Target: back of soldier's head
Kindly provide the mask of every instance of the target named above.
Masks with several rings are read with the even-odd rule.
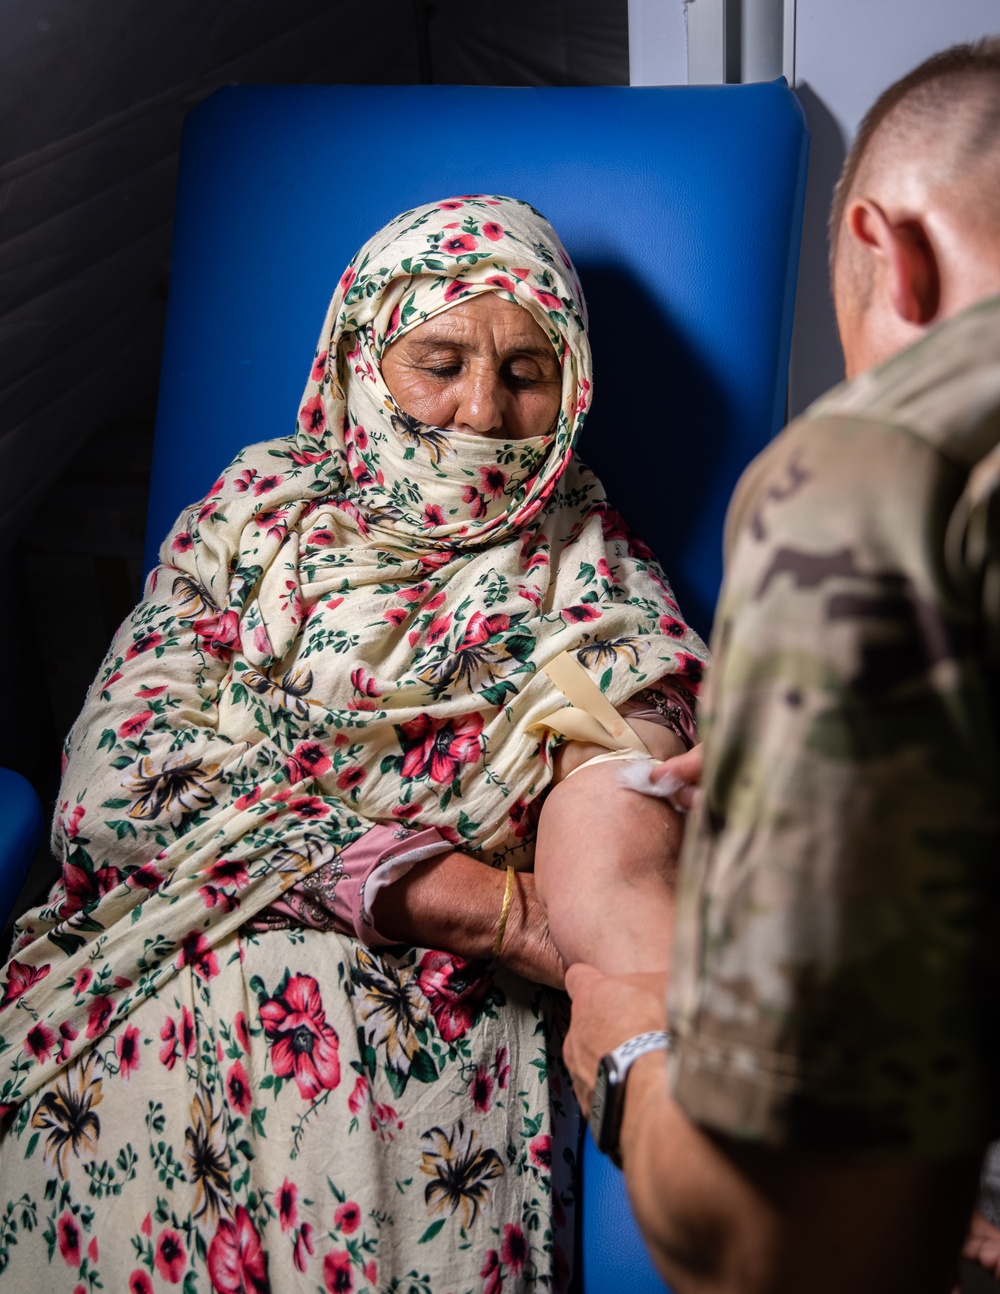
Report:
[[[958,212],[972,239],[995,240],[1000,246],[1000,37],[990,37],[973,44],[957,45],[928,59],[884,92],[865,117],[846,160],[834,196],[830,219],[831,265],[844,247],[844,216],[852,199],[864,196],[914,203],[928,196]]]

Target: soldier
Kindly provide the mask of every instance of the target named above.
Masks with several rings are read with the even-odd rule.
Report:
[[[585,1109],[598,1078],[592,1127],[621,1158],[638,1219],[658,1265],[678,1291],[932,1292],[950,1290],[986,1144],[999,1132],[1000,972],[1000,62],[1000,39],[940,53],[885,92],[864,121],[835,193],[831,218],[833,287],[848,379],[794,422],[747,470],[731,502],[726,538],[726,576],[714,628],[714,661],[703,711],[704,783],[691,815],[682,863],[669,1005],[672,1051],[662,1037],[618,1045],[667,1028],[657,981],[612,979],[580,964],[566,976],[574,1007],[566,1055]],[[694,751],[663,768],[696,779]]]

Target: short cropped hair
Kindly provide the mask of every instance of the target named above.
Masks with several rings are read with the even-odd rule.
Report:
[[[1000,147],[1000,37],[992,36],[974,43],[960,44],[932,56],[886,90],[878,99],[863,119],[855,140],[845,160],[833,197],[829,220],[830,260],[833,269],[843,218],[862,166],[880,129],[898,108],[910,127],[944,119],[963,103],[981,95],[983,106],[963,143],[961,162],[971,165],[993,149]]]

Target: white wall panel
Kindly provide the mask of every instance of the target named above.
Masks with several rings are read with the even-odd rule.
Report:
[[[812,137],[804,233],[792,357],[790,409],[794,415],[842,377],[842,361],[828,285],[826,219],[833,187],[844,157],[864,113],[885,88],[931,54],[953,44],[1000,32],[1000,2],[996,0],[796,0],[795,80],[797,90],[806,112]]]

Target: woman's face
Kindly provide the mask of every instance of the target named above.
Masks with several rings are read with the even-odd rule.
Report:
[[[428,425],[448,430],[506,440],[516,440],[548,434],[555,422],[561,402],[561,373],[555,351],[542,329],[526,310],[490,291],[460,303],[410,330],[385,350],[381,365],[384,380],[399,409]]]

